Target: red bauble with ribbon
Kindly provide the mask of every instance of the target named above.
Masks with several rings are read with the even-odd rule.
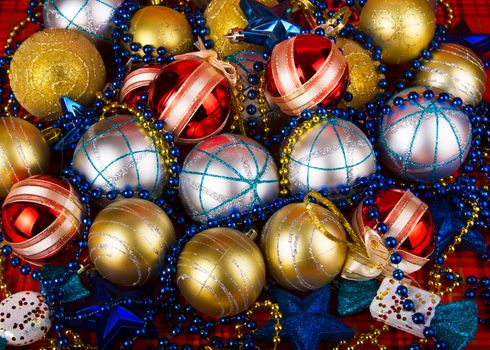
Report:
[[[149,103],[156,117],[163,121],[165,130],[173,132],[179,143],[196,143],[210,136],[216,135],[224,128],[231,110],[231,93],[230,85],[235,84],[235,68],[228,63],[218,60],[215,51],[205,50],[174,57],[176,61],[164,67],[154,80],[149,89]],[[232,70],[231,74],[226,70]]]
[[[143,93],[147,92],[150,85],[155,78],[158,74],[164,67],[160,65],[156,65],[154,66],[149,66],[137,69],[131,72],[125,79],[122,87],[120,92],[119,101],[130,106],[134,107],[136,103],[140,98]]]
[[[56,262],[63,262],[59,258],[62,251],[66,253],[67,246],[82,230],[82,219],[85,211],[84,206],[80,201],[77,193],[70,183],[65,179],[48,176],[33,176],[15,184],[11,189],[2,206],[2,223],[6,241],[16,254],[36,264],[41,264],[56,257]],[[65,254],[69,257],[74,254]]]
[[[312,34],[302,34],[282,42],[275,46],[270,57],[265,74],[267,89],[272,96],[273,100],[286,115],[299,115],[303,110],[310,109],[321,103],[327,106],[335,106],[343,96],[347,88],[348,82],[348,67],[345,58],[333,42],[326,38]]]

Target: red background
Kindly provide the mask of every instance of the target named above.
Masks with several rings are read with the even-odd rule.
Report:
[[[490,0],[449,0],[454,12],[454,26],[460,19],[465,19],[473,33],[490,33]],[[456,252],[448,261],[445,266],[450,266],[463,276],[474,275],[478,277],[490,276],[490,262],[482,262],[476,254],[468,252]],[[0,0],[0,43],[4,43],[11,28],[24,18],[27,1],[19,0]],[[388,333],[380,337],[380,343],[385,344],[391,349],[406,348],[408,344],[418,340],[407,333],[391,329]],[[356,333],[368,331],[374,327],[379,327],[380,323],[374,322],[367,310],[353,317],[345,317],[340,319],[345,323],[355,329]],[[38,290],[38,284],[20,275],[12,269],[7,269],[6,276],[9,285],[9,289],[13,292],[27,290]],[[480,325],[475,339],[468,345],[467,349],[490,349],[490,329]],[[452,295],[443,301],[458,300],[464,297],[465,286],[457,287]],[[198,338],[190,338],[180,337],[176,339],[180,343],[190,343],[198,346],[199,342]],[[480,304],[480,318],[490,317],[487,313],[488,306]],[[415,276],[422,286],[426,286],[427,276],[422,273]],[[232,336],[230,329],[221,329],[215,334],[219,336]],[[143,349],[151,343],[145,342],[138,342],[134,348]],[[161,323],[159,327],[161,336],[166,335],[165,325]],[[332,298],[330,308],[335,315],[335,298]],[[485,95],[490,102],[490,88]],[[278,349],[286,349],[289,347],[282,344]],[[261,346],[263,349],[273,347],[270,345]],[[321,349],[327,349],[330,347],[324,344]],[[266,320],[261,315],[260,320]],[[38,345],[31,348],[38,349]]]

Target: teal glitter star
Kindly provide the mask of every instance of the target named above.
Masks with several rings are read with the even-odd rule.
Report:
[[[378,285],[375,280],[361,281],[356,281],[341,279],[339,285],[338,291],[337,310],[340,316],[353,315],[369,307],[372,301],[376,296],[378,288]]]
[[[79,277],[77,273],[72,273],[67,277],[62,285],[57,287],[56,288],[62,292],[63,296],[60,303],[71,303],[82,300],[88,297],[90,293],[82,284]],[[49,265],[45,265],[42,270],[42,274],[44,278],[53,278],[63,273],[64,269],[62,267]],[[52,291],[53,287],[49,288],[41,284],[40,286],[42,295],[45,295]]]

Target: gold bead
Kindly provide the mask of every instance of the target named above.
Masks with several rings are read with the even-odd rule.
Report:
[[[280,332],[284,329],[283,328],[281,324],[276,324],[274,327],[274,331],[279,332]]]
[[[281,342],[281,338],[278,336],[274,336],[273,339],[273,343],[276,344]]]

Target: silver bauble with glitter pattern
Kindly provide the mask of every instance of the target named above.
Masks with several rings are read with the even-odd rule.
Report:
[[[371,175],[375,172],[376,166],[374,151],[368,139],[357,126],[350,122],[337,118],[330,118],[316,124],[299,137],[289,157],[288,170],[289,190],[293,193],[323,190],[336,191],[340,185],[352,185],[357,179]]]
[[[469,119],[465,113],[447,102],[440,102],[435,98],[431,100],[425,99],[422,94],[425,88],[419,87],[403,91],[393,97],[389,104],[391,111],[383,120],[378,145],[380,152],[381,162],[400,178],[410,181],[421,182],[434,182],[452,174],[462,165],[470,149],[472,136],[471,125]],[[406,101],[400,106],[395,106],[393,102],[394,98],[399,97],[406,98],[412,90],[419,94],[418,100],[413,102]],[[441,90],[431,89],[438,94]]]
[[[243,211],[249,209],[255,205],[263,205],[273,200],[278,195],[279,189],[277,168],[270,154],[263,146],[244,136],[228,134],[221,134],[207,139],[196,145],[186,157],[180,177],[180,197],[182,202],[191,218],[200,222],[205,222],[209,219],[221,216],[227,216],[233,208]]]

